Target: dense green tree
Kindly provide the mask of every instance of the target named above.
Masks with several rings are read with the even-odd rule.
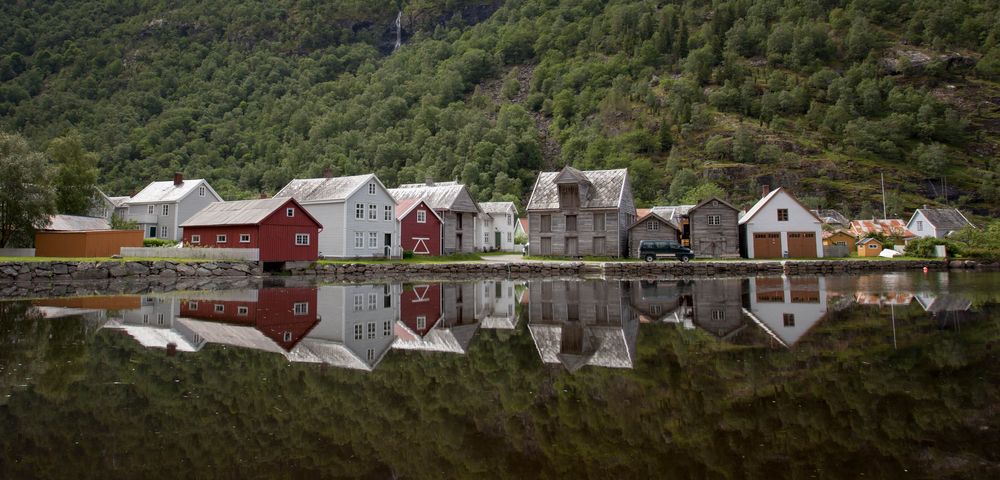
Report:
[[[86,215],[93,207],[97,193],[96,184],[98,174],[96,154],[85,151],[81,137],[77,134],[71,134],[66,136],[57,138],[50,142],[46,153],[54,163],[56,170],[54,181],[56,196],[56,208],[59,213],[74,215]]]
[[[51,169],[42,153],[32,151],[26,140],[19,135],[0,132],[0,177],[0,248],[29,244],[34,230],[46,226],[49,217],[55,210],[55,193],[51,185]]]

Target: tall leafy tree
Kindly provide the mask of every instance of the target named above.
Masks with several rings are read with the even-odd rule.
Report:
[[[57,171],[55,179],[56,203],[57,212],[74,215],[86,215],[93,206],[96,192],[96,184],[98,173],[96,155],[85,150],[80,136],[76,133],[57,138],[50,142],[47,153],[57,166]]]
[[[7,247],[30,242],[31,235],[35,229],[43,227],[48,222],[48,216],[55,211],[55,193],[50,184],[51,170],[45,158],[41,153],[31,150],[26,140],[19,135],[0,132],[0,176],[0,247]]]

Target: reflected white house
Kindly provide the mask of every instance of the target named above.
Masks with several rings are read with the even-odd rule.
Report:
[[[524,283],[511,280],[490,280],[480,282],[476,290],[481,292],[482,312],[482,328],[489,329],[505,329],[512,330],[516,328],[518,321],[515,308],[518,300],[516,295],[517,287]]]
[[[630,368],[634,367],[639,320],[633,313],[624,291],[624,282],[596,280],[542,281],[529,282],[530,299],[528,328],[542,361],[548,364],[561,364],[568,370],[573,372],[587,365],[616,368]]]
[[[749,309],[744,312],[779,343],[787,348],[795,345],[807,332],[821,321],[827,315],[827,296],[825,279],[821,277],[760,277],[749,279]]]

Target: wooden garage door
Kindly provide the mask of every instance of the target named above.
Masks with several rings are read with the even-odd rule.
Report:
[[[814,258],[817,256],[816,249],[816,238],[814,232],[788,232],[788,244],[789,256],[793,258]]]
[[[775,232],[768,233],[753,233],[754,258],[781,258],[781,249],[780,234]]]

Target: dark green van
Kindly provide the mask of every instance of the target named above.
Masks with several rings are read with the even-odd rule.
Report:
[[[670,257],[674,257],[683,262],[687,262],[694,259],[695,255],[689,248],[681,246],[677,241],[671,240],[641,240],[639,246],[639,257],[648,262],[651,262],[658,258]]]

